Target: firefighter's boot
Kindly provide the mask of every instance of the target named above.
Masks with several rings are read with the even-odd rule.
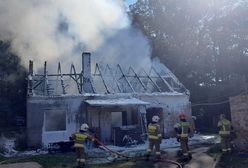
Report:
[[[147,153],[146,156],[146,161],[149,161],[150,157],[150,153]]]
[[[190,161],[192,158],[192,154],[190,152],[188,157]]]
[[[161,159],[161,155],[159,154],[160,155],[156,155],[156,160],[160,161]]]
[[[161,156],[159,155],[157,155],[153,161],[156,162],[162,161],[161,160]]]

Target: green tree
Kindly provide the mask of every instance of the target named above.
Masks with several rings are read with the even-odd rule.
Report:
[[[186,87],[190,90],[192,103],[209,102],[217,102],[229,99],[229,97],[243,92],[246,84],[245,79],[247,78],[248,66],[248,33],[247,29],[248,23],[247,15],[248,5],[248,1],[220,0],[216,1],[198,0],[138,0],[137,3],[131,6],[131,12],[134,24],[138,26],[148,38],[152,47],[152,56],[159,57],[166,66],[171,69]],[[224,111],[228,112],[229,108],[226,103],[221,105],[212,107],[208,106],[198,106],[193,108],[193,112],[198,113],[202,107],[206,115],[215,115]]]
[[[17,116],[21,116],[25,117],[26,105],[26,81],[25,79],[26,75],[26,71],[20,63],[20,58],[14,54],[13,55],[10,51],[10,43],[6,42],[0,41],[0,117],[0,125],[10,125],[14,124],[16,115]]]

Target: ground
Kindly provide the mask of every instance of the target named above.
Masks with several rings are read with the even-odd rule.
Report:
[[[192,151],[193,159],[183,167],[186,168],[228,168],[247,168],[248,162],[248,157],[247,153],[235,153],[228,155],[222,155],[221,157],[220,153],[211,153],[212,147],[210,151],[208,146],[202,147],[196,146]],[[7,166],[7,164],[0,164],[0,168],[40,168],[38,164],[42,165],[42,168],[72,168],[75,164],[74,160],[75,158],[73,153],[67,153],[65,154],[49,154],[34,156],[14,158],[8,159],[4,158],[6,162],[4,163],[14,163],[18,162],[19,164],[12,164]],[[88,164],[88,168],[135,168],[139,167],[146,168],[165,168],[163,167],[172,168],[176,168],[176,166],[167,163],[161,162],[156,163],[152,161],[118,161],[113,163],[97,164]],[[166,157],[167,159],[176,160],[176,157],[173,157],[177,149],[163,153],[163,157]],[[19,163],[19,162],[29,162],[25,165]],[[216,158],[220,155],[219,161]]]
[[[64,154],[49,154],[33,156],[26,157],[10,158],[5,161],[5,163],[27,162],[35,162],[40,164],[44,168],[70,168],[74,166],[75,166],[75,161],[74,163],[75,158],[73,153],[68,153]],[[96,158],[89,158],[88,161],[88,168],[120,168],[134,168],[138,167],[161,168],[165,167],[165,166],[169,168],[177,168],[173,164],[169,164],[165,162],[144,161],[127,161],[123,160],[117,161],[113,163],[97,164],[90,164],[91,160],[96,160]],[[202,148],[196,147],[196,148],[192,150],[194,159],[193,158],[194,162],[190,162],[189,164],[192,164],[197,161],[200,162],[205,162],[200,160],[203,158],[208,161],[212,158],[209,155],[208,158],[202,154],[205,157],[197,157],[195,156],[199,156],[200,153],[206,152],[208,148],[206,147]],[[163,153],[162,157],[166,159],[172,160],[176,160],[177,148],[172,148]],[[23,165],[19,165],[19,167],[16,164],[14,168],[19,168],[23,168]],[[0,168],[9,168],[5,166],[7,165],[1,165]],[[29,168],[38,168],[37,164]],[[11,165],[11,168],[12,168],[13,165]],[[192,167],[187,167],[190,168]],[[196,168],[198,167],[193,167]],[[209,167],[204,167],[207,168]]]
[[[24,163],[18,163],[10,164],[0,165],[0,168],[41,168],[43,167],[39,164],[35,162],[26,162]]]
[[[191,150],[193,158],[190,162],[184,165],[184,168],[215,168],[247,168],[248,162],[248,154],[244,152],[236,152],[232,154],[225,155],[221,155],[219,145],[215,145],[216,141],[214,140],[212,136],[198,136],[191,140]],[[0,168],[40,168],[39,165],[43,168],[71,168],[76,165],[74,153],[54,154],[49,154],[40,152],[30,151],[16,156],[7,158],[0,155]],[[144,167],[155,168],[162,168],[166,167],[171,168],[177,168],[174,165],[163,162],[143,161],[129,161],[118,158],[101,149],[96,149],[89,153],[89,157],[87,161],[88,168],[134,168],[139,167],[146,168]],[[177,155],[178,147],[178,143],[173,140],[174,139],[171,139],[163,141],[162,146],[162,157],[167,159],[176,161],[178,159]],[[109,146],[107,146],[113,150],[126,154],[127,154],[133,157],[142,157],[145,153],[145,149],[147,144],[137,146],[128,148]],[[12,164],[15,163],[24,163],[24,161],[26,165],[20,164]]]
[[[189,163],[185,165],[185,168],[214,168],[216,163],[215,159],[207,154],[206,152],[208,151],[209,147],[199,147],[201,148],[197,148],[193,150],[192,151],[192,159]]]

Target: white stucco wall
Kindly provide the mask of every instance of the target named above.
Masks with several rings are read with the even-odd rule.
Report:
[[[41,139],[42,145],[43,147],[47,147],[49,143],[53,142],[64,141],[68,141],[71,134],[78,130],[79,121],[77,121],[77,116],[80,110],[82,101],[82,97],[80,96],[75,97],[73,96],[64,96],[60,97],[47,98],[43,97],[32,97],[34,98],[28,100],[28,104],[34,104],[35,106],[36,107],[28,110],[29,115],[30,115],[37,110],[39,110],[41,114],[42,112],[43,114],[43,118],[34,118],[34,121],[30,121],[30,119],[26,122],[32,123],[28,125],[30,125],[37,120],[37,121],[42,120],[41,133]],[[45,113],[46,109],[53,108],[57,108],[62,109],[66,111],[66,130],[54,131],[46,131],[45,128],[45,116],[44,111]],[[56,122],[56,118],[54,118],[54,122]],[[38,129],[40,128],[36,128],[34,129]],[[33,135],[29,135],[27,136],[31,136]]]
[[[36,120],[43,120],[43,125],[41,122],[41,133],[42,143],[43,147],[47,147],[48,144],[52,142],[64,141],[68,140],[72,133],[79,130],[80,125],[82,121],[82,116],[79,115],[86,112],[86,108],[81,106],[85,99],[101,99],[126,98],[130,98],[134,97],[146,102],[151,103],[145,107],[147,108],[154,107],[160,107],[163,109],[164,127],[164,133],[167,137],[173,130],[173,126],[177,119],[177,114],[182,111],[186,113],[191,117],[191,110],[189,104],[190,104],[188,96],[183,94],[172,94],[158,93],[156,94],[127,94],[105,95],[92,94],[80,95],[72,95],[53,97],[32,97],[28,99],[28,106],[31,106],[28,109],[29,121],[27,121],[29,126],[28,134],[32,133],[32,122],[30,118],[32,118],[32,113],[38,111],[41,113],[44,113],[44,109],[50,107],[54,108],[57,107],[66,109],[66,130],[62,131],[45,131],[44,126],[44,118],[40,118]],[[36,142],[40,136],[32,137],[32,135],[28,135]],[[56,122],[56,117],[53,121]],[[34,129],[39,129],[38,126]]]
[[[178,115],[180,112],[184,112],[189,120],[190,121],[192,121],[191,116],[192,118],[190,102],[189,100],[189,96],[188,96],[184,94],[167,94],[169,95],[163,94],[144,94],[139,96],[141,100],[151,103],[147,105],[147,109],[151,107],[161,107],[163,110],[163,122],[161,125],[163,126],[162,130],[164,131],[164,137],[170,137],[174,135],[174,124],[179,121],[178,119]]]

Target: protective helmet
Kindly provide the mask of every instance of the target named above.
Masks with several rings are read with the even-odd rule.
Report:
[[[83,123],[80,128],[80,130],[85,131],[87,131],[89,128],[88,124],[84,123]]]
[[[159,116],[156,115],[152,117],[152,121],[157,123],[157,121],[158,123],[160,119]]]
[[[182,112],[178,114],[180,115],[178,116],[180,120],[181,119],[185,119],[186,117],[186,115]]]

